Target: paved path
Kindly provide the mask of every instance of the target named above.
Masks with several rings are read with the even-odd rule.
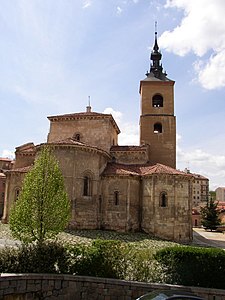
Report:
[[[211,247],[215,247],[225,249],[225,235],[224,233],[207,231],[202,228],[194,228],[193,231],[193,244],[196,244],[207,247],[207,246]]]

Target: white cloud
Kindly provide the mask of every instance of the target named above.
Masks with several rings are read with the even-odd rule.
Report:
[[[88,0],[84,0],[86,1],[82,1],[84,2],[82,8],[85,8],[83,9],[90,7],[92,5],[92,1]]]
[[[15,157],[14,152],[10,150],[6,150],[6,149],[2,151],[2,153],[1,157],[6,158],[14,159]]]
[[[139,143],[139,136],[138,127],[134,124],[130,122],[124,122],[123,118],[123,114],[119,111],[116,111],[112,108],[106,108],[103,113],[112,114],[119,127],[121,131],[121,132],[118,137],[119,142],[119,145],[138,145]]]
[[[196,69],[198,80],[203,87],[207,89],[213,89],[225,86],[225,73],[224,69],[225,63],[225,20],[224,16],[225,6],[225,0],[219,0],[215,1],[207,0],[167,0],[166,7],[167,9],[171,8],[175,8],[183,10],[184,14],[179,26],[178,26],[171,31],[165,31],[159,39],[160,46],[168,51],[172,52],[181,56],[183,56],[191,52],[200,57],[207,56],[202,62],[200,66]],[[208,52],[214,53],[210,57]]]
[[[117,6],[116,10],[116,14],[119,15],[121,15],[122,11],[123,11],[121,7]]]
[[[197,173],[207,177],[210,183],[210,188],[214,190],[219,186],[225,186],[225,155],[218,155],[212,154],[201,149],[192,149],[188,151],[184,151],[179,145],[181,138],[177,139],[177,167],[182,170],[186,167],[193,173]]]

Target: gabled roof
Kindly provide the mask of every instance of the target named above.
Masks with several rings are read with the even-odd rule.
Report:
[[[192,176],[191,174],[186,174],[186,173],[179,170],[174,169],[168,166],[161,164],[158,163],[154,165],[149,164],[131,165],[122,164],[114,163],[108,163],[102,175],[104,176],[111,175],[129,175],[144,176],[156,174],[162,174],[181,175],[189,177],[193,177]]]

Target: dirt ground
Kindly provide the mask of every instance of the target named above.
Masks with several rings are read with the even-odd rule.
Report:
[[[193,244],[195,244],[207,247],[208,246],[212,247],[216,247],[220,248],[225,249],[225,233],[207,231],[202,228],[193,228]]]

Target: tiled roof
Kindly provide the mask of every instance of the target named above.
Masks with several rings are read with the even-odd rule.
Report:
[[[65,138],[67,139],[56,141],[51,142],[47,143],[50,144],[65,145],[73,145],[86,146],[90,146],[82,142],[76,140],[72,138]]]
[[[152,165],[148,164],[136,165],[130,165],[114,163],[108,163],[103,173],[103,175],[135,175],[139,176],[139,175],[143,176],[155,174],[163,174],[180,175],[187,176],[191,177],[191,175],[186,173],[158,163],[159,164]]]
[[[191,176],[187,174],[186,173],[179,170],[174,169],[171,167],[161,164],[158,163],[152,166],[150,164],[149,166],[145,165],[146,166],[141,167],[141,173],[142,175],[159,174],[164,174],[181,175],[186,175]]]
[[[81,116],[81,117],[84,116],[111,116],[110,114],[106,114],[94,112],[80,112],[78,113],[74,113],[59,115],[51,116],[47,117],[48,119],[61,118],[75,118]]]
[[[18,168],[13,169],[5,171],[7,172],[6,173],[10,172],[9,173],[15,172],[18,173],[16,172],[21,173],[26,173],[34,166],[30,165],[32,166],[29,166]]]
[[[70,120],[82,118],[93,118],[97,119],[102,118],[107,118],[111,119],[111,121],[117,132],[118,133],[120,133],[120,130],[112,115],[111,114],[107,114],[94,112],[78,112],[80,113],[76,113],[60,115],[51,116],[47,117],[50,121],[67,120],[65,119]]]
[[[0,157],[0,161],[12,162],[11,161],[13,160],[9,158],[4,158]]]
[[[147,146],[145,145],[141,146],[112,146],[110,150],[111,152],[126,151],[145,151],[147,148]]]
[[[196,179],[208,180],[209,179],[199,174],[191,173],[194,177]]]
[[[65,138],[67,139],[56,141],[49,142],[45,145],[59,145],[65,146],[63,145],[72,146],[76,146],[85,147],[90,149],[99,151],[106,154],[108,157],[109,155],[109,153],[104,150],[101,149],[95,146],[90,145],[76,140],[72,138]],[[46,143],[43,143],[41,144],[36,146],[38,147],[43,145]]]

